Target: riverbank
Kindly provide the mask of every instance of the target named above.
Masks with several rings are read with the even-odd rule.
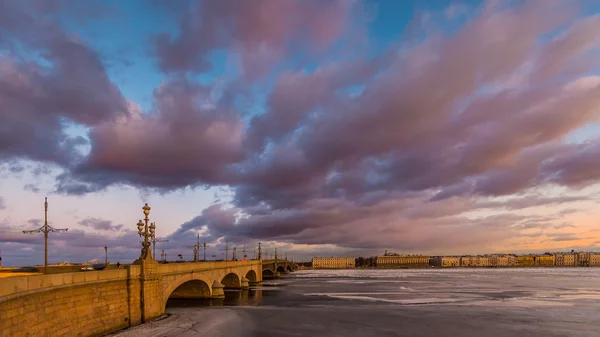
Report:
[[[323,268],[303,267],[298,270],[326,270],[330,271],[339,270],[375,270],[420,269],[492,269],[519,269],[532,268],[536,269],[553,268],[600,268],[600,266],[572,266],[536,265],[531,265],[497,266],[433,266],[385,266],[365,267],[343,268]]]
[[[169,308],[168,313],[166,317],[149,322],[124,330],[106,335],[104,336],[127,337],[136,337],[140,336],[151,337],[168,337],[191,336],[218,337],[241,336],[246,336],[243,330],[253,326],[252,322],[243,319],[240,314],[233,310],[228,308],[223,308],[215,309],[207,308],[196,310],[189,310],[189,308]]]

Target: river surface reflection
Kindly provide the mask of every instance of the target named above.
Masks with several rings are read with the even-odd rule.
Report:
[[[275,299],[270,299],[270,298],[278,295],[279,291],[265,291],[261,288],[251,288],[248,290],[230,290],[228,289],[224,290],[225,296],[224,298],[216,299],[169,299],[166,307],[181,308],[205,307],[218,306],[259,306],[263,305],[263,300],[265,296],[266,298],[267,305],[276,301]]]
[[[498,337],[530,336],[543,337],[574,336],[599,337],[600,331],[600,268],[518,268],[512,269],[454,269],[392,270],[307,270],[294,273],[245,291],[225,291],[225,298],[216,300],[168,300],[166,311],[172,318],[151,328],[159,336],[176,336],[187,331],[181,326],[189,326],[193,331],[216,332],[202,336],[372,336],[475,336]]]

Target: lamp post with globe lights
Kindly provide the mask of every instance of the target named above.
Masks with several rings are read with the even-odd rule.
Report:
[[[155,224],[153,223],[149,224],[149,215],[151,208],[147,203],[142,209],[145,216],[144,221],[140,220],[137,224],[138,232],[139,236],[145,238],[142,242],[142,246],[143,246],[139,260],[143,261],[147,261],[152,260],[152,252],[150,248],[151,242],[155,237]]]

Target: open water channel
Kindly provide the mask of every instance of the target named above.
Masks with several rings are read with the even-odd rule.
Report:
[[[559,336],[600,337],[600,268],[516,268],[512,269],[445,269],[389,270],[364,269],[348,270],[308,270],[296,272],[276,281],[266,282],[263,286],[246,291],[226,292],[226,299],[213,301],[169,300],[167,307],[167,318],[120,332],[118,336],[374,336],[462,336],[507,337],[530,336],[548,337]]]

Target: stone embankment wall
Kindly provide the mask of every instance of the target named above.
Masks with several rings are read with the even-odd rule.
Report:
[[[124,269],[99,272],[71,273],[12,278],[3,281],[0,291],[0,335],[4,337],[31,336],[46,336],[50,331],[53,336],[96,336],[130,326],[131,315],[139,322],[139,279],[136,292],[135,280],[127,280],[128,271]],[[131,308],[136,299],[129,301],[128,290],[137,293],[137,307]],[[127,282],[131,282],[130,288]]]

